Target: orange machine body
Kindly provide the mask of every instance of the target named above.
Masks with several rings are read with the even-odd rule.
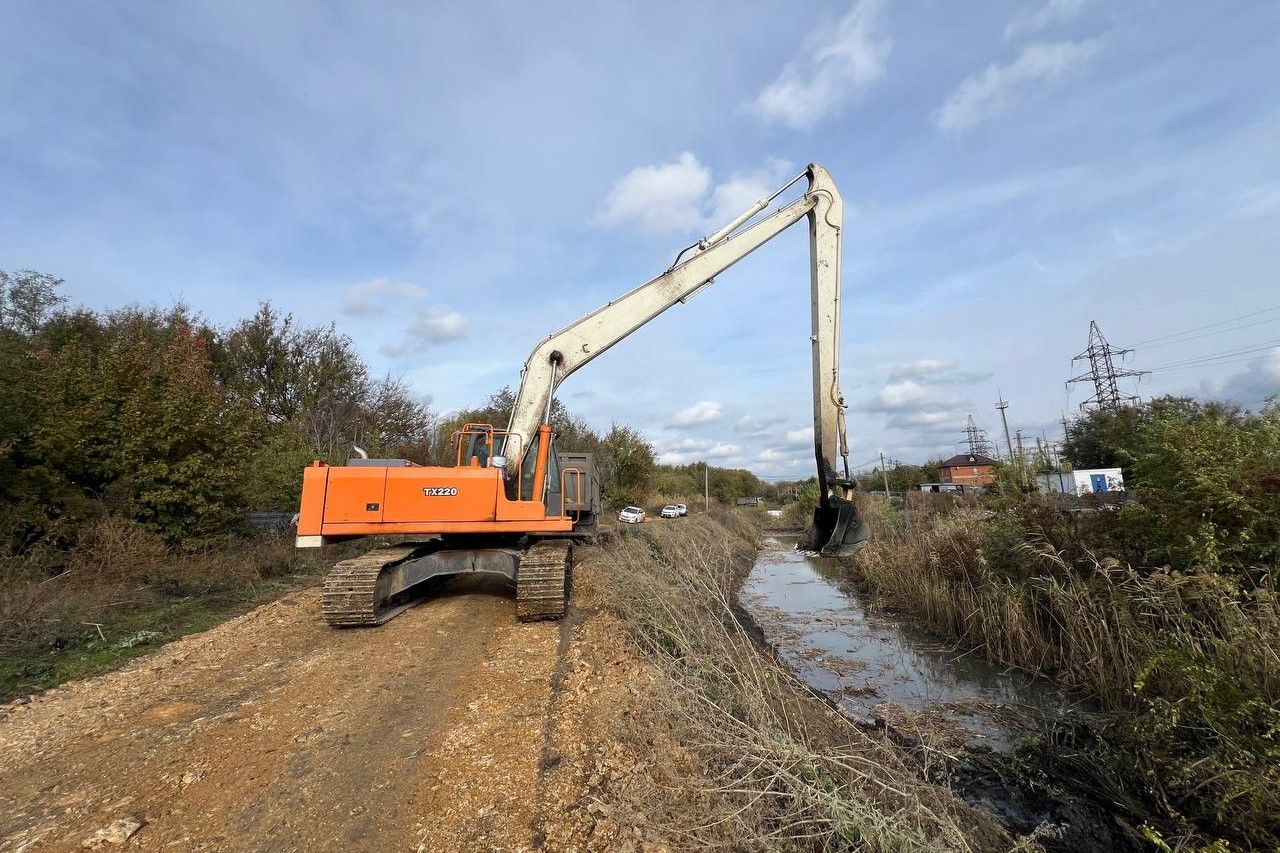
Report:
[[[473,459],[464,465],[460,457],[457,466],[420,466],[406,461],[398,465],[329,466],[318,461],[304,471],[297,535],[299,547],[314,547],[332,539],[384,534],[414,535],[418,534],[529,533],[565,533],[573,531],[574,518],[566,507],[554,507],[551,514],[542,500],[511,500],[506,493],[503,468],[489,466]],[[550,428],[544,425],[540,431],[534,495],[542,495]]]

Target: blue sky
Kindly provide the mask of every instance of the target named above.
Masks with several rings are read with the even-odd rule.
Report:
[[[827,165],[845,194],[843,375],[855,464],[886,454],[914,461],[955,451],[969,412],[995,436],[997,392],[1009,399],[1011,426],[1038,435],[1088,395],[1062,386],[1095,318],[1115,345],[1137,347],[1128,366],[1161,367],[1129,391],[1223,396],[1255,407],[1280,381],[1280,259],[1280,5],[1032,0],[967,5],[933,0],[713,4],[165,2],[123,4],[10,0],[0,8],[0,269],[35,268],[65,277],[70,300],[96,307],[183,300],[220,325],[249,314],[263,298],[309,323],[337,323],[376,369],[400,374],[444,411],[470,404],[511,383],[535,340],[664,269],[677,251],[813,161]],[[614,420],[641,427],[669,462],[706,458],[776,476],[810,472],[807,257],[804,228],[795,228],[563,384],[563,400],[601,427]]]

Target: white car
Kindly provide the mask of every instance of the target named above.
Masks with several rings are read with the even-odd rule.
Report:
[[[618,517],[620,522],[632,524],[640,523],[644,521],[646,516],[644,509],[634,506],[627,506],[620,512]]]
[[[678,514],[683,517],[688,515],[688,510],[686,505],[682,504],[677,504],[673,506],[678,510]]]
[[[662,508],[660,515],[663,518],[677,518],[686,513],[682,513],[679,505],[667,505]]]

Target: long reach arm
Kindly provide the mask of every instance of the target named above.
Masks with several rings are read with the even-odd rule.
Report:
[[[547,422],[555,389],[568,376],[665,311],[711,284],[716,276],[806,216],[810,233],[814,442],[821,498],[807,546],[826,555],[850,554],[866,543],[867,531],[850,499],[856,486],[849,469],[844,417],[845,404],[839,388],[840,268],[843,201],[826,169],[811,163],[805,173],[753,206],[719,231],[696,243],[696,253],[654,278],[539,342],[526,362],[508,431],[519,436],[519,447],[527,451],[541,424]],[[803,196],[747,228],[739,229],[794,183],[807,175],[809,187]]]

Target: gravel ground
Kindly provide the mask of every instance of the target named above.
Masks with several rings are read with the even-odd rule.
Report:
[[[638,839],[639,830],[606,818],[610,805],[597,793],[611,754],[610,726],[624,713],[644,670],[594,608],[576,608],[565,623],[518,624],[510,591],[496,580],[468,577],[377,629],[334,631],[319,622],[319,587],[301,590],[203,633],[183,638],[108,675],[70,684],[0,708],[0,850],[136,849],[141,850],[408,850],[655,849]],[[600,551],[583,549],[587,562]]]

